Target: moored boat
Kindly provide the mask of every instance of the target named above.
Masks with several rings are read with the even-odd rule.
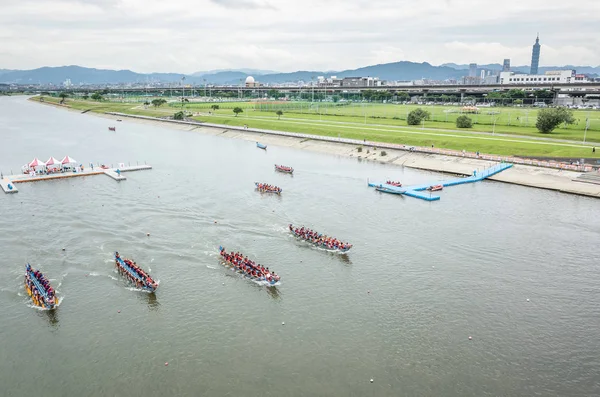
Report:
[[[35,270],[31,268],[30,264],[26,264],[26,273],[24,281],[26,291],[31,298],[34,305],[40,307],[47,309],[53,309],[58,305],[59,299],[55,296],[55,292],[48,280],[39,270]]]
[[[151,276],[139,267],[136,263],[137,262],[122,258],[118,252],[115,252],[115,266],[118,272],[124,276],[129,282],[146,291],[153,292],[157,289],[159,284],[151,278]]]
[[[402,187],[402,183],[398,181],[393,181],[390,180],[386,181],[386,184],[397,187]]]
[[[281,195],[282,189],[279,187],[272,185],[267,184],[265,183],[261,183],[255,182],[256,189],[262,193],[269,193]]]
[[[270,285],[274,285],[280,281],[280,276],[273,271],[270,271],[268,267],[264,267],[238,252],[233,252],[227,253],[221,245],[218,249],[223,260],[228,266],[247,277],[251,278],[252,280],[264,282]]]
[[[407,191],[403,189],[396,189],[383,186],[378,186],[374,188],[376,189],[374,190],[385,193],[396,194],[400,195],[405,193]]]
[[[262,144],[258,142],[256,142],[256,146],[261,149],[265,150],[267,149],[267,145]]]
[[[292,174],[294,170],[292,167],[282,166],[284,165],[279,165],[275,164],[275,170],[280,171],[278,172],[288,173]]]
[[[352,248],[352,244],[344,243],[338,239],[327,236],[307,228],[303,226],[299,228],[295,227],[291,224],[289,224],[289,229],[295,236],[316,246],[328,250],[332,250],[340,252],[346,252]]]
[[[108,127],[109,131],[116,131],[116,127]]]
[[[443,189],[443,185],[439,184],[437,185],[433,185],[428,187],[426,190],[431,191],[439,191]]]

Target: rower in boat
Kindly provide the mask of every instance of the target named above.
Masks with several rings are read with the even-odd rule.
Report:
[[[303,226],[299,228],[295,227],[291,224],[289,224],[289,229],[295,236],[313,244],[319,247],[330,250],[334,250],[342,252],[346,252],[352,248],[352,244],[345,243],[335,238],[329,237],[317,232]]]
[[[268,193],[281,194],[282,190],[281,188],[276,186],[264,183],[261,183],[255,182],[255,185],[258,191],[262,193]]]
[[[25,278],[24,282],[26,291],[31,298],[34,305],[40,307],[47,309],[54,309],[58,304],[58,297],[55,296],[55,291],[50,284],[47,278],[38,270],[33,270],[29,264],[27,264]]]
[[[118,272],[126,278],[131,283],[136,285],[138,287],[153,292],[158,288],[158,283],[148,274],[136,264],[136,262],[126,258],[122,258],[118,252],[115,252],[115,266]]]
[[[280,165],[275,164],[275,169],[278,171],[286,173],[293,173],[294,169],[291,167]]]
[[[394,181],[388,180],[387,179],[386,184],[391,185],[397,187],[401,187],[402,185],[402,183],[398,181]]]
[[[277,284],[281,277],[267,267],[262,266],[244,256],[238,252],[233,252],[227,253],[223,247],[219,247],[220,254],[225,263],[237,270],[237,271],[254,280],[260,281],[264,281],[271,285]]]

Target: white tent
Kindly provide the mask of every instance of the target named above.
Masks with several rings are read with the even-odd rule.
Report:
[[[61,166],[61,162],[55,158],[54,157],[50,157],[46,162],[46,167],[59,167]]]
[[[39,160],[38,158],[34,158],[29,164],[28,162],[28,168],[31,170],[37,171],[41,171],[45,169],[46,166],[44,162]]]
[[[35,168],[41,166],[45,166],[45,163],[39,160],[38,158],[35,158],[27,165],[31,168]]]
[[[65,165],[72,164],[76,164],[77,162],[76,160],[68,156],[66,156],[61,160],[61,164]]]

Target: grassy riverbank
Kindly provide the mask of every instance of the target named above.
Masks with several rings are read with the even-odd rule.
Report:
[[[516,130],[496,134],[436,128],[434,122],[426,122],[424,127],[408,127],[404,121],[386,118],[375,118],[347,116],[338,116],[322,114],[285,112],[281,119],[272,111],[261,111],[255,103],[242,102],[240,103],[219,103],[219,110],[213,111],[208,103],[198,103],[186,104],[186,110],[195,113],[194,120],[219,124],[241,126],[246,124],[250,127],[356,139],[420,146],[428,146],[493,154],[506,155],[564,157],[580,158],[585,157],[595,157],[600,159],[600,150],[592,154],[592,148],[574,140],[566,142],[547,139],[551,138],[568,139],[570,134],[577,135],[573,130],[547,135],[519,130],[526,127],[506,126]],[[66,99],[65,106],[76,110],[102,113],[112,112],[159,117],[172,116],[174,112],[180,110],[182,106],[145,107],[142,103],[102,102]],[[600,142],[600,131],[588,131],[588,140],[593,139]],[[245,111],[237,117],[232,113],[232,107],[240,106]],[[45,97],[45,102],[58,103],[60,99]],[[39,101],[39,96],[31,99]],[[441,123],[445,126],[451,123]]]

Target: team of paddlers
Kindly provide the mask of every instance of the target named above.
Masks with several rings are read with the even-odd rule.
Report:
[[[353,244],[345,243],[335,238],[326,236],[307,228],[303,226],[299,228],[295,228],[291,223],[289,226],[289,230],[296,235],[296,236],[314,244],[321,247],[332,250],[347,251],[352,247]]]
[[[294,169],[291,167],[280,165],[275,164],[275,169],[278,171],[286,173],[293,173]]]
[[[125,258],[121,258],[117,251],[115,254],[115,265],[119,272],[127,278],[131,283],[135,284],[138,288],[148,287],[153,290],[157,288],[158,284],[142,269],[135,262]],[[129,271],[123,267],[119,260],[120,259],[124,260],[123,261],[137,277],[136,277]]]
[[[53,308],[57,303],[57,299],[55,296],[55,292],[48,280],[39,270],[33,270],[28,263],[26,267],[25,283],[28,294],[30,295],[35,305],[46,308]],[[43,291],[38,290],[38,285],[39,285]],[[33,279],[33,278],[37,281],[37,286]]]
[[[238,252],[233,252],[227,253],[223,247],[220,247],[220,254],[225,261],[247,276],[254,279],[267,281],[268,283],[273,284],[280,280],[280,278],[274,271],[270,271],[268,267],[264,267]]]
[[[255,182],[256,188],[261,192],[274,193],[279,194],[282,192],[281,188],[276,186],[264,183],[261,183]]]

